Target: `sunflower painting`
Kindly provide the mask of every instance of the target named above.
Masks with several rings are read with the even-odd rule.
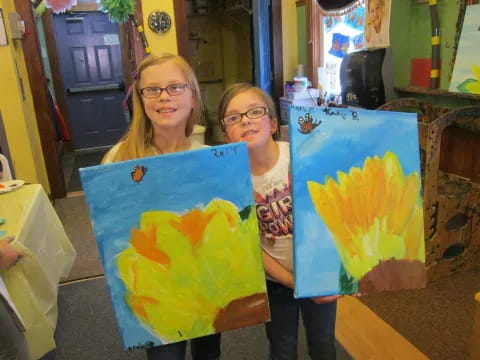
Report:
[[[456,92],[472,94],[480,94],[480,62],[478,54],[478,45],[480,42],[480,5],[471,5],[466,7],[464,20],[459,42],[449,90],[451,92]]]
[[[249,168],[246,146],[241,143],[81,169],[81,177],[119,328],[125,348],[132,349],[171,343],[264,322],[269,319],[269,313]]]
[[[366,293],[385,290],[394,290],[425,287],[425,260],[419,150],[416,114],[361,110],[292,107],[290,111],[291,143],[291,157],[293,188],[295,290],[296,297],[305,297],[336,294]],[[292,130],[299,125],[297,119],[307,113],[321,124],[308,134]]]

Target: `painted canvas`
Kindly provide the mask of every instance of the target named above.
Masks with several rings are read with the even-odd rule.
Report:
[[[478,44],[480,44],[480,5],[471,5],[466,7],[464,21],[460,38],[449,90],[449,91],[454,92],[474,94],[480,94],[480,56],[478,56]]]
[[[322,296],[336,294],[350,294],[425,287],[425,256],[420,164],[416,114],[378,111],[313,107],[290,107],[290,134],[294,228],[294,249],[295,295],[299,297]]]
[[[80,169],[80,174],[117,321],[125,348],[132,349],[171,343],[264,322],[269,319],[269,313],[253,194],[246,145],[239,143]]]

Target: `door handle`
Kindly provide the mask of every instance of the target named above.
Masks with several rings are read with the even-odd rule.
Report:
[[[89,92],[95,92],[113,90],[121,90],[120,84],[119,83],[117,84],[113,84],[97,86],[83,87],[75,87],[67,88],[67,93],[71,94],[75,94]]]
[[[66,22],[68,23],[69,22],[83,22],[84,17],[68,17],[70,18],[66,18]]]

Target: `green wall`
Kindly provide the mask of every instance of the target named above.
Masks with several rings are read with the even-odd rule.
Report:
[[[430,15],[428,3],[419,3],[415,0],[408,1],[404,0],[392,0],[391,25],[390,29],[393,61],[393,79],[395,87],[406,87],[410,85],[411,60],[415,58],[429,58],[431,54],[431,28]],[[450,77],[453,69],[452,62],[455,43],[456,26],[460,7],[460,0],[438,0],[439,23],[440,21],[441,62],[440,89],[449,90]],[[447,107],[454,107],[478,104],[478,100],[441,96],[415,95],[415,96],[436,104]],[[402,97],[413,96],[402,93]]]
[[[298,63],[301,64],[307,65],[307,49],[306,44],[307,46],[306,29],[306,5],[296,6],[297,12],[297,29],[298,59]]]
[[[398,0],[392,0],[390,32],[391,40],[393,71],[393,76],[394,86],[401,87],[409,85],[411,68],[410,63],[410,37],[409,30],[411,27],[411,18],[410,13],[412,1]]]

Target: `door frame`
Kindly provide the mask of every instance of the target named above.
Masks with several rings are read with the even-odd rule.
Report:
[[[174,0],[174,14],[176,35],[177,45],[177,49],[178,55],[182,56],[187,59],[188,53],[188,44],[189,32],[185,7],[185,0]]]
[[[53,15],[51,9],[46,9],[41,18],[45,36],[48,58],[49,59],[52,76],[52,83],[55,93],[56,102],[69,130],[71,129],[66,97],[64,91],[63,81],[60,70],[60,65],[57,52],[55,38],[53,22]],[[74,150],[74,139],[65,143],[65,150],[70,152]]]
[[[37,118],[44,158],[51,190],[51,196],[53,199],[66,197],[66,186],[60,161],[58,160],[58,164],[54,164],[55,160],[59,159],[57,145],[53,147],[48,143],[55,142],[55,130],[50,118],[44,114],[50,114],[50,108],[41,110],[35,103]],[[53,22],[53,14],[49,8],[43,14],[41,18],[44,29],[47,51],[51,69],[53,85],[58,106],[64,118],[69,129],[71,129],[68,114],[68,109],[62,76],[61,74]],[[42,88],[41,84],[46,84],[46,77],[44,71],[37,31],[36,30],[34,17],[30,2],[26,0],[16,1],[16,8],[20,15],[24,20],[28,19],[28,11],[31,17],[30,24],[26,20],[27,27],[32,32],[26,39],[30,38],[37,43],[37,48],[32,50],[33,52],[28,55],[25,49],[26,42],[24,39],[24,50],[27,68],[32,91],[35,94],[34,101],[37,96],[33,89],[32,82],[37,87]],[[122,63],[124,67],[124,82],[129,83],[130,79],[127,75],[128,70],[124,65],[130,63],[128,51],[123,51],[126,46],[126,41],[123,32],[123,24],[120,27],[120,44],[122,51]],[[99,10],[99,4],[94,1],[90,2],[82,2],[71,8],[70,11],[95,12]],[[65,150],[70,151],[74,150],[73,140],[65,144]],[[41,64],[39,72],[37,71],[38,65],[33,66],[33,62]],[[139,2],[137,2],[137,9],[141,8]],[[47,94],[47,86],[42,90]],[[43,112],[40,117],[37,112]]]
[[[34,106],[35,113],[47,175],[50,187],[51,198],[56,198],[65,197],[66,191],[66,187],[57,146],[56,136],[56,132],[52,121],[48,90],[45,72],[42,59],[41,51],[32,4],[29,0],[22,0],[20,1],[15,1],[15,7],[17,12],[25,22],[25,26],[29,33],[22,41],[23,52],[29,80]]]
[[[281,3],[283,2],[274,0],[270,2],[271,26],[270,33],[272,54],[272,94],[275,99],[279,99],[283,96],[284,92],[283,69],[283,46],[282,15],[282,8]],[[279,101],[276,101],[277,111],[279,108]]]
[[[275,99],[279,99],[283,94],[283,55],[282,32],[282,10],[281,1],[274,0],[269,2],[270,9],[271,23],[270,35],[271,59],[272,81],[272,95]],[[177,45],[178,54],[184,57],[188,56],[187,50],[188,44],[188,27],[186,14],[184,0],[174,0],[174,14],[176,27]]]
[[[318,68],[323,65],[323,51],[321,51],[323,43],[322,39],[323,37],[323,20],[317,0],[306,0],[306,21],[307,27],[306,31],[307,37],[307,73],[308,77],[312,82],[312,86],[318,89]]]

